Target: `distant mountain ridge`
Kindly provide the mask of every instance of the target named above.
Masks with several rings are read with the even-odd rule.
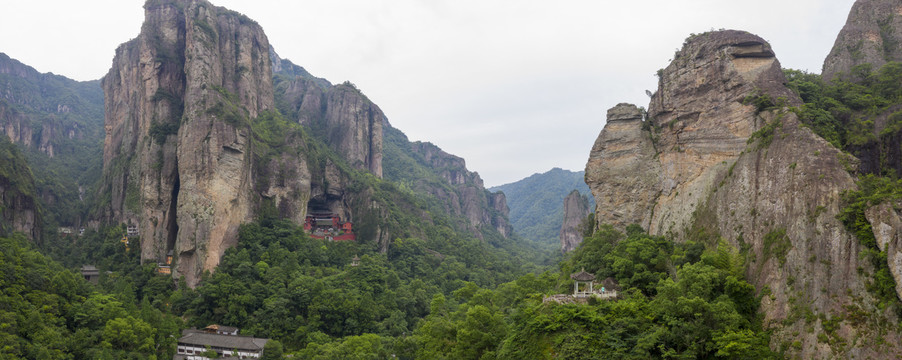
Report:
[[[564,215],[563,210],[564,200],[573,189],[588,197],[590,209],[594,209],[595,201],[589,189],[584,180],[584,171],[576,172],[559,168],[554,168],[542,174],[537,173],[518,181],[489,188],[493,192],[501,191],[505,194],[510,211],[509,219],[516,233],[525,238],[542,242],[557,243]]]
[[[88,204],[83,200],[85,193],[96,186],[102,165],[100,157],[103,134],[103,94],[98,80],[81,82],[50,73],[42,73],[0,52],[0,136],[4,136],[19,147],[33,173],[35,184],[35,195],[43,204],[45,222],[62,226],[80,226],[85,220],[84,213]]]

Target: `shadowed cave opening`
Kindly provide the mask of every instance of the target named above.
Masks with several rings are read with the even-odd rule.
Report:
[[[322,195],[312,197],[308,202],[307,209],[307,215],[329,215],[334,214],[343,218],[348,216],[345,212],[341,197],[327,194],[320,194]]]

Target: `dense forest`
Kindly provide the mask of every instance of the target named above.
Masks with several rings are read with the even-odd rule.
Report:
[[[489,188],[490,192],[501,191],[506,195],[510,209],[510,220],[515,230],[518,234],[531,240],[559,245],[559,236],[564,215],[563,206],[564,198],[573,190],[578,190],[582,195],[586,195],[589,201],[589,209],[594,209],[595,203],[592,195],[584,180],[584,171],[571,171],[558,168],[554,168],[544,173],[532,175],[519,181]]]
[[[464,259],[434,254],[420,239],[396,239],[389,254],[380,254],[358,244],[310,239],[300,228],[280,220],[263,220],[242,227],[239,246],[228,250],[218,270],[193,291],[155,273],[154,265],[141,266],[134,251],[120,241],[124,230],[119,227],[86,234],[80,242],[67,250],[71,264],[94,260],[103,271],[98,285],[88,283],[59,263],[40,254],[21,236],[3,239],[3,273],[16,275],[4,278],[4,319],[15,319],[4,330],[3,354],[15,357],[51,359],[82,358],[167,358],[173,350],[173,337],[181,328],[216,323],[240,327],[243,334],[272,338],[285,354],[321,359],[384,358],[394,354],[400,358],[536,358],[554,356],[569,358],[595,358],[602,354],[619,358],[643,358],[670,355],[690,358],[747,354],[752,358],[770,355],[766,333],[762,332],[753,287],[742,279],[743,255],[723,244],[675,243],[665,238],[649,236],[634,225],[625,235],[610,228],[600,229],[558,267],[541,273],[492,272],[499,259]],[[618,301],[594,301],[586,305],[543,305],[543,295],[569,291],[573,285],[568,275],[578,268],[617,280],[622,290]],[[359,256],[359,265],[351,266],[352,257]]]
[[[866,310],[845,308],[840,316],[814,312],[794,298],[776,318],[762,310],[777,297],[775,288],[749,277],[762,254],[783,266],[793,245],[783,227],[766,233],[757,254],[741,237],[734,243],[699,225],[680,235],[655,235],[638,225],[595,225],[593,213],[581,226],[583,240],[574,251],[561,255],[557,243],[563,198],[573,189],[588,194],[582,173],[557,169],[489,190],[506,192],[515,233],[509,235],[506,211],[462,160],[429,143],[413,142],[386,122],[379,135],[380,174],[356,167],[328,142],[332,133],[322,113],[300,122],[301,103],[288,100],[301,84],[325,102],[332,84],[285,60],[282,72],[273,74],[275,107],[251,118],[227,101],[212,111],[246,130],[254,174],[286,182],[283,158],[304,158],[313,170],[306,181],[341,187],[343,208],[354,215],[355,241],[334,241],[315,238],[268,197],[260,195],[258,212],[242,220],[234,246],[228,247],[214,271],[204,271],[195,287],[141,254],[141,238],[127,230],[127,225],[92,218],[109,198],[96,189],[101,177],[103,96],[97,81],[80,83],[32,71],[24,78],[0,74],[0,86],[20,96],[0,99],[0,115],[7,114],[39,132],[30,135],[30,145],[0,137],[0,199],[27,198],[41,236],[16,232],[10,219],[19,208],[0,206],[0,359],[172,359],[183,330],[216,324],[240,328],[240,335],[268,338],[262,359],[701,359],[777,359],[797,354],[805,347],[823,347],[835,352],[859,345],[859,337],[874,337],[879,346],[896,340],[881,338],[892,324],[881,323],[873,333],[846,334],[843,323],[869,322]],[[883,203],[898,213],[902,202],[902,62],[890,62],[878,68],[865,64],[832,79],[797,70],[783,69],[788,86],[802,102],[754,94],[741,103],[780,113],[751,136],[747,145],[765,148],[792,111],[806,127],[838,149],[858,187],[828,195],[843,200],[837,219],[860,242],[854,252],[869,263],[856,269],[874,303],[868,310],[902,320],[902,307],[887,245],[879,243],[866,212]],[[587,272],[614,296],[565,297],[579,287],[572,275]],[[154,124],[146,138],[162,146],[179,128]],[[347,82],[332,89],[374,106],[352,83]],[[781,324],[798,326],[790,341],[775,335]],[[98,276],[89,280],[80,272],[88,265],[96,267]],[[0,65],[25,67],[0,53]],[[812,334],[810,343],[795,340],[799,332]],[[139,209],[135,187],[127,205]],[[260,181],[256,195],[270,184]]]

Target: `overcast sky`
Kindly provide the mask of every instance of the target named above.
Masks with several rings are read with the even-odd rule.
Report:
[[[665,67],[688,34],[723,28],[746,30],[768,39],[784,67],[818,72],[846,18],[854,0],[732,0],[531,1],[451,0],[447,1],[379,0],[211,0],[215,4],[244,13],[261,24],[279,55],[336,84],[349,79],[383,110],[391,123],[414,140],[431,141],[446,151],[465,158],[469,169],[480,173],[487,186],[505,184],[554,167],[582,171],[593,143],[604,124],[606,110],[623,101],[648,107],[647,90],[656,90],[655,70]],[[79,80],[99,79],[109,70],[116,46],[138,35],[143,18],[142,0],[0,1],[0,51],[43,72],[51,72]]]

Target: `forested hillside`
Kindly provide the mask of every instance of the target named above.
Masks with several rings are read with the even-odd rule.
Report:
[[[103,95],[98,81],[78,82],[59,75],[39,73],[34,69],[0,52],[0,101],[0,132],[20,147],[28,160],[36,181],[36,194],[45,205],[44,220],[53,226],[77,226],[86,220],[84,216],[89,204],[85,195],[92,193],[100,175],[103,134]]]
[[[584,180],[584,171],[576,172],[555,168],[545,173],[532,175],[516,182],[489,188],[492,192],[503,192],[507,199],[510,210],[510,221],[518,235],[536,241],[559,244],[559,234],[564,215],[563,208],[563,202],[566,196],[573,190],[577,190],[589,198],[589,210],[594,209],[595,201]]]
[[[826,81],[820,75],[794,70],[785,70],[789,87],[798,93],[804,104],[796,110],[801,120],[815,132],[835,146],[856,156],[860,160],[859,171],[876,175],[897,177],[902,176],[902,62],[890,62],[877,69],[866,63],[854,67],[848,77]],[[761,107],[775,106],[781,99],[762,99]]]
[[[561,358],[587,359],[602,358],[642,359],[655,358],[778,358],[769,348],[769,334],[762,330],[754,288],[743,279],[742,268],[747,260],[746,255],[715,239],[707,239],[705,243],[690,242],[675,244],[671,239],[649,236],[636,226],[629,228],[626,235],[606,226],[586,239],[570,258],[560,264],[560,269],[540,275],[529,275],[491,290],[469,284],[454,292],[451,297],[435,296],[430,305],[430,313],[414,333],[417,358],[441,359],[476,358],[524,359]],[[587,304],[566,304],[544,303],[541,295],[572,292],[573,282],[568,275],[581,270],[594,273],[597,279],[611,278],[621,287],[618,300],[589,300]]]
[[[26,235],[34,241],[40,242],[44,226],[42,212],[36,190],[34,177],[30,168],[21,151],[4,137],[0,135],[0,236],[6,236],[13,232],[20,232]]]
[[[156,275],[153,265],[139,265],[136,253],[120,242],[123,228],[110,228],[105,233],[89,232],[69,256],[71,264],[94,261],[102,270],[99,285],[91,285],[52,260],[38,254],[23,237],[2,238],[4,272],[19,275],[3,284],[7,316],[14,324],[3,329],[3,355],[35,359],[172,357],[172,335],[185,326],[205,326],[212,323],[241,327],[241,334],[275,338],[283,352],[302,358],[341,359],[355,358],[448,359],[503,358],[515,359],[556,357],[575,358],[616,357],[621,358],[743,356],[762,359],[772,355],[756,311],[758,302],[753,287],[744,281],[740,270],[747,258],[724,244],[674,243],[670,239],[649,236],[634,226],[626,235],[606,227],[587,239],[560,268],[540,274],[517,275],[498,266],[502,259],[480,256],[481,252],[464,243],[449,244],[467,249],[463,257],[439,255],[420,239],[396,239],[389,254],[382,255],[355,243],[334,243],[308,238],[301,229],[282,221],[267,220],[242,227],[240,245],[228,251],[218,271],[193,290],[172,284],[166,276]],[[542,304],[543,295],[571,292],[573,284],[568,275],[581,269],[616,280],[620,288],[620,299],[567,305]],[[351,265],[354,257],[359,257],[359,266]]]
[[[0,359],[169,359],[174,354],[176,337],[184,326],[182,320],[172,314],[167,305],[172,285],[169,279],[156,275],[152,265],[141,266],[134,251],[129,252],[119,240],[124,229],[111,229],[106,233],[89,232],[83,239],[89,245],[84,248],[91,255],[72,256],[99,260],[110,273],[102,272],[98,286],[86,282],[79,273],[38,252],[30,241],[19,234],[0,238],[0,272],[7,275],[0,279]]]

